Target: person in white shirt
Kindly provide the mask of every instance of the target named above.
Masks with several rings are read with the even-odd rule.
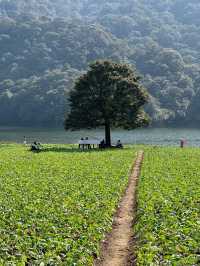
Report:
[[[23,144],[26,146],[27,145],[27,141],[25,135],[24,138]]]

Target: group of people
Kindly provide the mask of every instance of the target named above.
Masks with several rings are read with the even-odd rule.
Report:
[[[104,139],[100,141],[100,143],[99,144],[97,140],[95,144],[90,141],[88,137],[84,138],[81,138],[79,142],[79,149],[89,149],[93,148],[91,146],[97,145],[100,149],[103,149],[107,147],[106,143]],[[42,146],[40,142],[35,141],[31,144],[30,145],[30,150],[33,151],[40,151],[42,148]],[[114,145],[110,146],[113,148],[123,148],[123,144],[122,144],[120,139],[118,139],[116,145],[112,146]],[[181,139],[180,142],[180,146],[182,149],[185,145],[186,147],[186,141],[185,139]],[[24,135],[24,140],[23,142],[26,147],[28,145],[26,137]]]
[[[118,140],[115,146],[110,146],[113,148],[123,148],[123,146],[121,142],[121,140]],[[99,147],[100,148],[106,148],[106,143],[104,139],[100,142]]]
[[[96,146],[101,149],[103,149],[107,147],[108,147],[108,146],[105,141],[104,139],[99,142],[98,140],[89,140],[89,138],[88,137],[84,138],[81,138],[79,142],[78,141],[79,147],[79,149],[91,149],[93,145],[93,149],[95,145]],[[120,140],[118,140],[116,144],[116,145],[110,147],[113,148],[123,148],[123,146]]]
[[[41,143],[36,141],[35,141],[31,144],[30,145],[30,150],[33,151],[38,151],[36,152],[41,151],[42,147]],[[26,137],[24,135],[24,141],[23,142],[26,147],[28,145]]]
[[[91,149],[91,143],[90,145],[89,140],[87,136],[85,139],[83,138],[80,139],[79,144],[79,149],[86,149],[84,148],[88,149]]]
[[[106,143],[104,139],[99,142],[98,140],[93,141],[89,141],[89,138],[88,137],[84,138],[81,138],[79,142],[79,149],[91,149],[93,144],[93,146],[97,145],[100,149],[103,149],[107,147]],[[41,151],[42,147],[41,143],[36,141],[35,141],[31,144],[30,145],[30,150],[34,152],[35,151]],[[115,146],[112,145],[111,148],[123,148],[123,146],[120,139],[118,139]],[[24,140],[23,142],[25,146],[29,146],[29,145],[25,136],[24,135]]]
[[[32,145],[31,143],[31,151],[37,151],[37,152],[41,151],[42,147],[41,143],[40,143],[36,141],[34,141]]]

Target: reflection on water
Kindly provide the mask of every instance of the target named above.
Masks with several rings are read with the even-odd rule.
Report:
[[[112,130],[112,140],[114,144],[119,138],[125,144],[141,144],[164,145],[179,145],[180,139],[182,138],[186,139],[189,146],[200,146],[200,129],[180,129],[158,128],[150,128],[146,129],[137,129],[132,131],[116,130]],[[72,132],[68,131],[64,131],[64,129],[40,128],[22,128],[0,127],[0,141],[7,142],[5,141],[23,143],[23,138],[25,135],[29,143],[36,140],[42,143],[77,143],[81,137],[86,137],[101,140],[104,136],[104,130],[99,129],[97,130],[88,130],[74,131]]]

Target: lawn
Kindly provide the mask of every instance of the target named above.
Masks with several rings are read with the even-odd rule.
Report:
[[[88,265],[92,265],[93,260],[99,253],[99,243],[104,237],[105,233],[111,229],[113,217],[119,200],[127,185],[129,173],[135,156],[135,150],[131,148],[120,150],[82,152],[74,151],[69,146],[45,146],[45,151],[38,153],[32,153],[24,146],[11,144],[6,145],[0,144],[0,151],[0,261],[0,265]]]
[[[179,266],[200,265],[200,150],[193,148],[182,149],[178,148],[147,148],[141,176],[138,189],[138,212],[137,223],[134,230],[136,235],[137,241],[136,251],[137,255],[137,265],[170,265]]]

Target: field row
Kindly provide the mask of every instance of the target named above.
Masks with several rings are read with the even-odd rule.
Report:
[[[120,198],[127,184],[129,173],[135,154],[134,149],[92,152],[74,152],[64,146],[58,148],[57,146],[51,147],[46,146],[46,151],[38,154],[34,154],[23,147],[15,145],[0,145],[0,152],[0,264],[1,265],[92,265],[93,259],[99,255],[99,244],[106,232],[110,230],[114,213]]]
[[[114,214],[120,199],[127,185],[130,171],[137,148],[129,147],[122,150],[93,151],[87,152],[74,151],[66,146],[45,146],[45,151],[36,154],[19,145],[0,145],[0,265],[15,265],[19,266],[30,265],[85,265],[90,266],[98,255],[100,250],[99,243],[111,228]],[[189,266],[200,265],[200,176],[200,151],[196,149],[154,148],[142,147],[145,151],[145,158],[138,188],[138,199],[137,222],[134,228],[136,239],[136,245],[137,265],[151,266],[162,265]]]
[[[138,222],[135,228],[135,232],[137,239],[137,257],[138,265],[172,265],[179,266],[200,265],[200,150],[196,149],[184,149],[184,150],[173,148],[155,148],[153,149],[147,149],[145,155],[145,159],[138,189]]]

